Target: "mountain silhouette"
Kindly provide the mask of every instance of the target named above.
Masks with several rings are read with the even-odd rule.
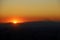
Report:
[[[1,39],[8,39],[13,40],[11,39],[15,40],[19,40],[17,39],[24,40],[46,40],[44,39],[49,40],[60,40],[60,22],[56,22],[48,21],[39,21],[35,22],[31,22],[19,23],[15,24],[9,23],[0,23],[0,31]]]

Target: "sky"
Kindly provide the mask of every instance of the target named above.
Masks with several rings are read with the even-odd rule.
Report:
[[[11,18],[12,17],[17,17],[24,18],[28,21],[36,21],[48,19],[49,20],[60,20],[60,0],[0,0],[0,9],[1,7],[0,12],[0,20],[3,20],[9,17]]]

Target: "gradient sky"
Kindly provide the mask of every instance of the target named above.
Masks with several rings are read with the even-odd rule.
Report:
[[[14,16],[17,17],[15,16],[26,18],[26,19],[31,21],[34,20],[32,21],[37,20],[45,19],[54,20],[59,20],[60,18],[60,2],[59,4],[60,1],[58,0],[2,0],[0,1],[1,3],[1,7],[0,20],[2,19],[6,19],[5,18]]]

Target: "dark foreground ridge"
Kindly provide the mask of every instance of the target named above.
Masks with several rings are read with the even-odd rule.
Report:
[[[17,39],[24,40],[60,40],[60,22],[29,22],[25,23],[20,23],[16,24],[8,23],[1,23],[0,26],[0,37],[1,35],[0,39],[4,39],[3,40],[7,39],[10,40],[8,39],[13,40],[19,40]]]

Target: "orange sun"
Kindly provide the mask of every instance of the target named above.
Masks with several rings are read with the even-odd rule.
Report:
[[[19,22],[16,21],[11,21],[15,24]]]
[[[15,20],[11,20],[10,22],[15,24],[19,23],[23,23],[23,21],[22,20],[14,19]]]

